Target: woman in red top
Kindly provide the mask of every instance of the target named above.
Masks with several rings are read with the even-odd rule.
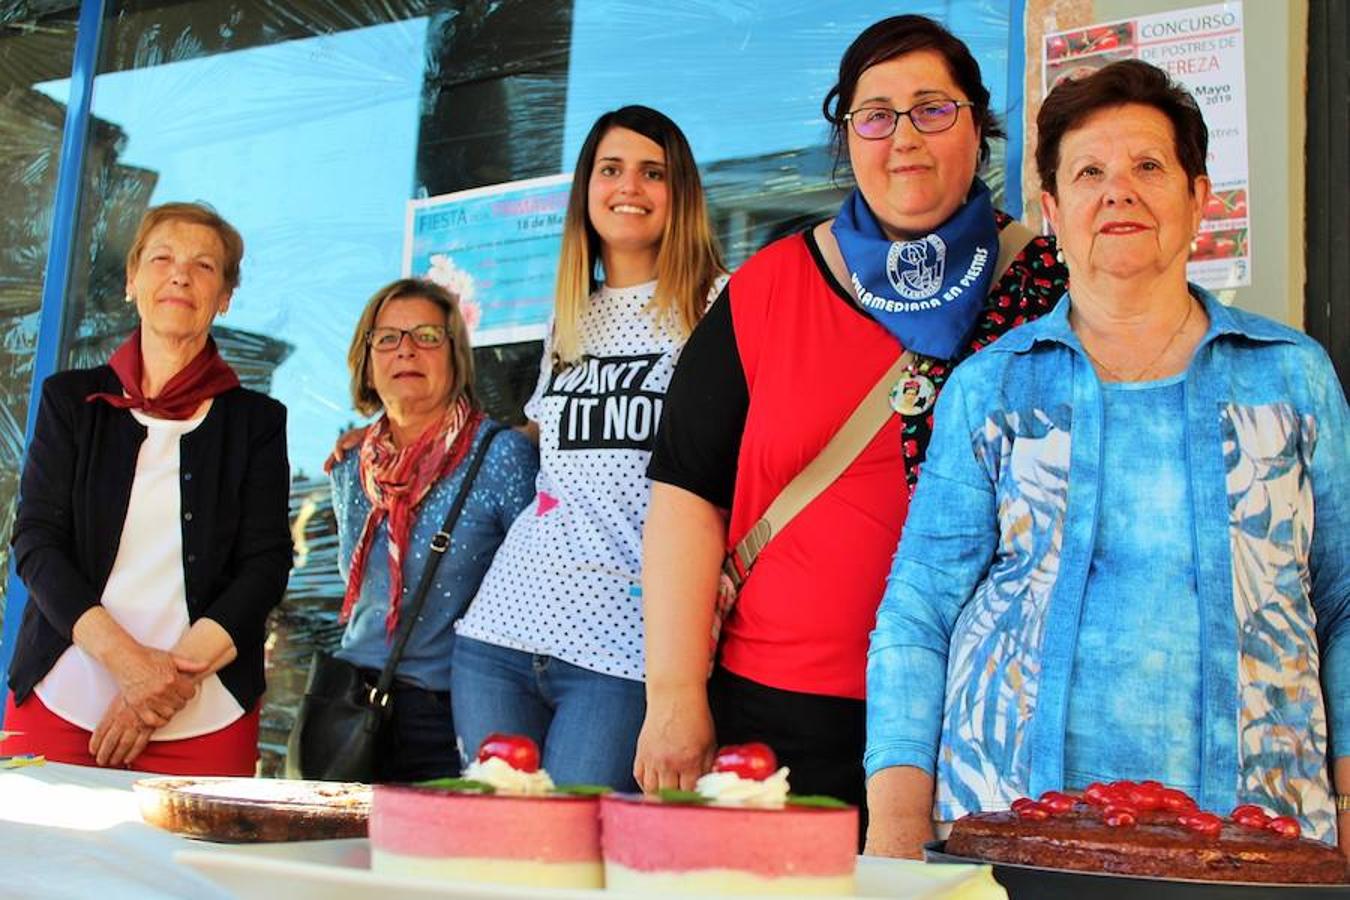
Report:
[[[1002,136],[977,64],[964,44],[931,19],[909,15],[876,22],[850,45],[824,106],[840,155],[846,153],[858,186],[837,217],[767,247],[744,265],[694,333],[675,373],[649,472],[655,483],[643,545],[648,709],[635,760],[635,774],[644,789],[689,788],[709,764],[715,743],[767,741],[791,770],[793,792],[828,794],[863,803],[864,683],[868,636],[930,432],[932,402],[950,367],[1011,327],[1049,310],[1065,286],[1049,238],[1034,238],[996,281],[999,233],[1012,219],[995,210],[976,170],[989,159],[989,139]],[[924,389],[894,395],[898,412],[844,472],[764,549],[725,623],[712,679],[708,682],[708,643],[721,561],[784,487],[817,454],[904,348],[917,354],[904,380],[920,382]]]

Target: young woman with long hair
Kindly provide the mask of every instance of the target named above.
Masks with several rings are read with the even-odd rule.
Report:
[[[649,488],[645,473],[667,386],[682,346],[724,280],[724,267],[712,233],[697,168],[684,135],[670,118],[645,106],[628,106],[600,116],[584,142],[575,170],[565,221],[554,318],[547,336],[538,384],[524,411],[539,432],[541,463],[535,501],[516,519],[458,632],[452,667],[454,718],[466,758],[491,731],[528,735],[541,745],[544,766],[558,782],[583,782],[631,789],[634,748],[645,710],[640,564]]]

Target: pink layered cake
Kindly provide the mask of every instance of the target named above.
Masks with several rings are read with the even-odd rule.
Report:
[[[374,786],[369,829],[373,870],[380,873],[553,888],[601,888],[603,883],[597,798],[556,793],[551,779],[538,766],[538,751],[528,739],[494,735],[484,742],[477,761],[466,770],[464,778],[417,786]]]
[[[433,788],[375,785],[370,827],[372,869],[378,872],[436,878],[548,887],[595,888],[603,887],[603,872],[599,852],[600,838],[595,797],[515,797],[450,792]]]
[[[713,772],[699,781],[697,797],[610,795],[601,799],[602,839],[607,888],[639,894],[731,895],[764,894],[795,895],[845,895],[853,893],[858,831],[857,809],[816,798],[790,798],[787,789],[787,769],[775,769],[771,750],[760,743],[720,750]],[[727,763],[729,756],[741,762]]]

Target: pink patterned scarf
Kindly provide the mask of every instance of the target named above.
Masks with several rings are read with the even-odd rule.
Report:
[[[386,619],[386,631],[391,640],[396,631],[403,588],[402,566],[419,505],[439,480],[451,472],[465,457],[483,418],[482,413],[472,409],[467,399],[462,398],[447,409],[444,416],[430,427],[414,442],[400,450],[395,447],[387,414],[379,418],[367,431],[359,450],[359,473],[363,488],[372,505],[355,546],[350,566],[340,620],[345,623],[360,595],[366,563],[379,525],[387,519],[390,584],[389,610]]]

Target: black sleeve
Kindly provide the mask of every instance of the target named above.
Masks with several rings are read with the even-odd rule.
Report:
[[[99,603],[99,593],[82,572],[74,557],[75,525],[71,491],[76,466],[74,414],[69,390],[62,390],[55,375],[44,382],[32,441],[29,445],[22,475],[19,501],[12,541],[18,574],[28,588],[30,597],[53,628],[69,640],[76,621],[89,609]]]
[[[693,332],[682,352],[667,393],[660,424],[647,473],[650,479],[686,489],[722,509],[731,507],[739,449],[749,402],[748,389],[736,342],[728,286]]]

